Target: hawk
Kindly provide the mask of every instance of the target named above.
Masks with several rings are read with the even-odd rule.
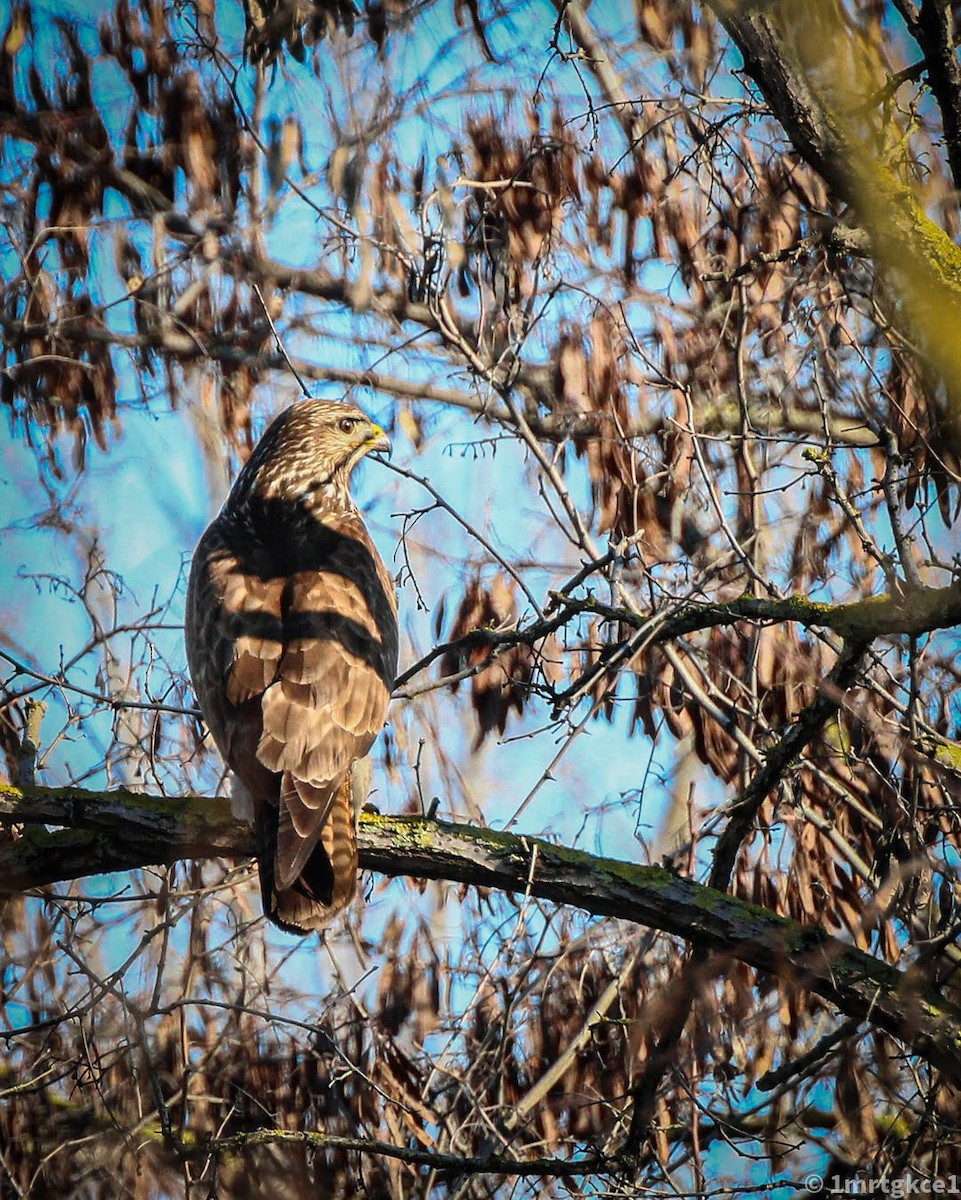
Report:
[[[264,912],[275,924],[294,933],[321,929],[354,897],[357,875],[356,809],[366,798],[370,748],[384,723],[397,666],[398,638],[394,586],[349,492],[351,473],[367,452],[391,450],[386,433],[355,406],[309,399],[291,406],[272,422],[236,480],[223,508],[204,534],[193,557],[187,592],[185,631],[189,669],[202,714],[223,757],[253,804]]]

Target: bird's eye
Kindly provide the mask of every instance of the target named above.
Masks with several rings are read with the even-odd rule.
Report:
[[[341,432],[348,434],[353,431],[357,423],[356,418],[345,417],[340,419],[338,426]]]

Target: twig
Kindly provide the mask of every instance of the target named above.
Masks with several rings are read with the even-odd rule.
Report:
[[[856,1034],[861,1022],[855,1019],[849,1019],[818,1041],[811,1049],[795,1059],[786,1062],[778,1068],[765,1072],[756,1082],[756,1087],[762,1091],[771,1091],[787,1082],[805,1074],[828,1055],[839,1042]]]
[[[277,346],[278,350],[286,362],[288,367],[298,383],[305,398],[310,398],[310,393],[302,376],[292,361],[280,336],[259,284],[254,282],[253,289],[259,300]]]
[[[543,617],[543,613],[537,600],[521,575],[474,526],[458,513],[455,509],[427,479],[406,468],[400,467],[384,458],[377,459],[391,471],[418,484],[430,493],[437,505],[455,519],[492,557],[517,583],[527,597],[538,617]]]

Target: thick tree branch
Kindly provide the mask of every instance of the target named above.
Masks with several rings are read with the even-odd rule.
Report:
[[[924,54],[924,64],[927,69],[928,81],[941,111],[944,128],[944,144],[956,190],[961,187],[961,68],[954,40],[955,17],[951,7],[940,0],[921,0],[918,22],[912,31],[918,39]]]
[[[888,119],[879,120],[867,135],[864,122],[871,114],[844,111],[845,102],[831,96],[823,81],[830,72],[830,59],[810,64],[804,61],[804,38],[791,23],[805,10],[779,4],[740,3],[736,0],[707,0],[742,55],[745,71],[758,87],[798,153],[822,176],[838,200],[852,206],[870,236],[876,261],[906,308],[910,335],[919,342],[938,367],[947,386],[952,423],[946,432],[955,457],[961,437],[961,355],[955,334],[961,312],[961,250],[927,214],[905,174],[898,127]],[[926,18],[913,23],[913,32],[922,40],[930,77],[945,120],[946,134],[958,117],[955,87],[961,75],[951,46],[945,46],[942,17],[933,11],[941,6],[925,4]],[[836,63],[846,63],[861,90],[871,96],[876,90],[877,64],[871,47],[852,30],[846,30],[832,51]],[[785,17],[789,18],[790,37],[781,28]]]
[[[907,589],[899,595],[883,594],[844,604],[815,603],[802,594],[775,600],[743,596],[733,601],[717,604],[687,603],[658,624],[657,642],[663,642],[696,631],[741,620],[772,621],[793,621],[807,628],[825,628],[852,642],[869,642],[878,637],[904,635],[916,636],[939,629],[953,628],[961,623],[961,579],[946,587]],[[561,597],[571,607],[581,604],[583,609],[638,628],[649,619],[625,609],[615,608],[589,600],[582,602]]]
[[[646,867],[597,857],[538,839],[424,819],[364,815],[360,827],[361,866],[387,875],[431,878],[521,893],[653,927],[813,990],[836,1005],[847,1016],[867,1020],[893,1034],[955,1082],[961,1084],[961,1010],[934,992],[928,985],[832,937],[816,926],[805,926],[657,867]],[[177,861],[182,858],[249,855],[254,849],[252,831],[232,816],[228,801],[191,797],[156,797],[119,792],[98,793],[68,788],[20,789],[0,787],[0,822],[26,825],[24,836],[0,846],[0,889],[7,893],[83,875]],[[63,834],[38,830],[43,823],[66,826]]]
[[[845,141],[831,114],[822,106],[801,63],[788,50],[772,15],[761,5],[735,3],[730,0],[708,0],[708,5],[715,13],[740,51],[746,72],[756,84],[796,150],[820,174],[839,197],[849,199],[851,178],[849,158]]]
[[[883,594],[840,605],[817,602],[799,595],[777,600],[747,596],[717,604],[692,602],[681,604],[666,617],[659,613],[651,616],[596,601],[592,596],[573,598],[563,593],[552,593],[549,615],[513,629],[501,630],[477,629],[435,648],[400,674],[394,689],[394,699],[409,699],[427,690],[453,683],[453,677],[408,688],[409,682],[443,654],[461,654],[464,660],[481,648],[489,651],[483,659],[475,661],[456,676],[459,681],[485,669],[508,648],[520,644],[533,646],[568,623],[577,613],[596,615],[638,631],[650,628],[650,644],[658,645],[701,630],[748,620],[762,623],[792,621],[806,628],[829,629],[847,642],[864,644],[885,636],[916,636],[961,625],[961,580],[943,588],[922,587],[894,595]],[[553,697],[555,708],[584,693],[587,678],[581,677]],[[591,672],[605,672],[609,665],[606,659],[592,667]]]
[[[564,1176],[579,1177],[612,1171],[618,1163],[615,1156],[596,1156],[567,1160],[555,1158],[510,1159],[499,1155],[467,1157],[365,1139],[331,1135],[322,1132],[274,1129],[263,1129],[210,1140],[201,1146],[185,1146],[180,1148],[184,1157],[200,1158],[212,1153],[223,1154],[265,1145],[305,1145],[319,1150],[345,1150],[395,1159],[408,1164],[430,1167],[444,1178],[481,1174],[485,1175],[532,1176]]]

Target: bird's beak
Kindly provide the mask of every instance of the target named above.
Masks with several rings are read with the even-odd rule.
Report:
[[[376,424],[372,424],[365,446],[365,452],[379,452],[389,456],[392,450],[392,445],[390,439],[383,429]]]

